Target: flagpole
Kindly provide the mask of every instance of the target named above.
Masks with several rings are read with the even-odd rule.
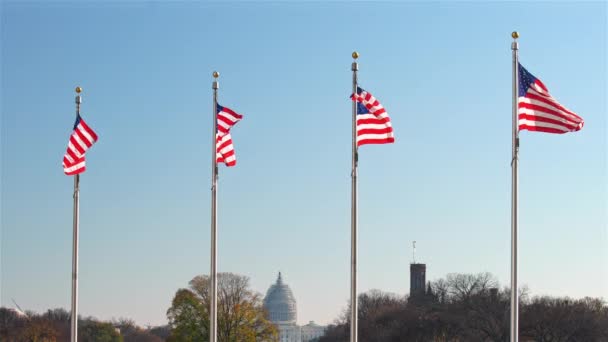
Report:
[[[73,210],[73,234],[72,267],[72,282],[71,305],[71,342],[77,342],[78,338],[77,334],[78,332],[78,258],[79,236],[78,238],[79,230],[79,174],[74,175]],[[75,90],[77,94],[75,98],[76,108],[76,116],[80,116],[80,107],[82,100],[80,95],[82,88],[77,86]]]
[[[519,317],[518,313],[519,309],[518,286],[518,251],[517,247],[518,239],[518,156],[519,150],[518,107],[518,45],[517,38],[519,38],[518,32],[514,31],[511,35],[514,40],[512,43],[513,67],[513,74],[512,78],[513,82],[512,116],[512,179],[511,228],[511,299],[510,308],[511,312],[510,323],[510,342],[518,342],[519,332]]]
[[[351,325],[350,338],[350,342],[358,342],[358,320],[357,275],[357,187],[357,172],[358,162],[356,121],[357,111],[357,102],[353,100],[352,105],[352,161],[351,184],[352,189],[351,206],[351,315],[350,319]],[[356,51],[351,54],[354,60],[352,64],[353,78],[352,84],[353,88],[353,94],[357,94],[357,78],[358,64],[356,61],[359,55]]]
[[[212,84],[213,94],[213,114],[212,151],[211,155],[212,161],[212,182],[211,189],[212,193],[211,210],[211,259],[210,282],[210,317],[209,342],[217,342],[217,185],[218,175],[217,152],[216,142],[217,128],[217,92],[219,88],[219,82],[217,81],[219,74],[216,70],[213,73],[214,80]]]

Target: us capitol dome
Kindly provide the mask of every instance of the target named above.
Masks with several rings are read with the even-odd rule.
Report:
[[[264,308],[267,310],[270,321],[276,325],[279,331],[279,341],[284,342],[305,342],[312,341],[324,334],[326,327],[315,324],[312,320],[308,325],[300,326],[297,325],[297,307],[295,298],[292,291],[288,285],[284,283],[280,271],[276,282],[268,290],[264,299]]]
[[[296,301],[292,292],[289,286],[283,282],[281,273],[279,272],[278,278],[275,284],[271,285],[264,299],[264,306],[268,312],[270,320],[275,323],[283,323],[287,324],[292,323],[296,323],[297,319],[297,310]]]

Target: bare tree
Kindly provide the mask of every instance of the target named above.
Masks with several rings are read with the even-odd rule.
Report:
[[[452,273],[447,275],[445,280],[448,293],[452,301],[467,302],[473,296],[483,293],[488,292],[490,288],[495,288],[498,286],[498,282],[494,276],[487,272],[476,274],[462,274]]]
[[[587,298],[576,300],[565,298],[544,297],[533,298],[530,303],[524,306],[522,311],[522,332],[528,338],[540,342],[583,341],[593,342],[606,341],[607,336],[605,323],[608,319],[608,308],[602,300]]]
[[[417,300],[406,300],[402,297],[374,290],[360,296],[359,319],[359,336],[362,341],[371,342],[414,341],[457,342],[467,341],[492,342],[504,342],[509,338],[510,288],[499,289],[497,280],[489,273],[479,274],[452,274],[431,283],[426,296],[418,296]],[[521,301],[520,340],[527,342],[608,342],[608,307],[602,299],[585,298],[576,300],[564,298],[540,297],[529,299],[528,289],[524,287],[519,289]],[[329,327],[325,336],[320,339],[321,342],[335,342],[348,341],[349,331],[348,315],[342,315],[335,325]]]

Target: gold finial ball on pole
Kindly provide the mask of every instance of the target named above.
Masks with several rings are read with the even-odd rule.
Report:
[[[78,87],[75,88],[75,92],[79,94],[82,92],[82,88],[78,86]]]
[[[513,31],[511,34],[512,38],[514,39],[518,39],[519,37],[519,33],[517,31]]]
[[[213,73],[213,77],[217,79],[220,75],[219,72],[215,71]]]
[[[357,59],[359,57],[359,53],[356,51],[355,50],[352,54],[353,59]]]

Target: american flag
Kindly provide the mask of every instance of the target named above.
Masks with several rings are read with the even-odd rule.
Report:
[[[98,139],[97,135],[85,122],[80,115],[77,115],[73,130],[68,142],[68,147],[63,159],[63,163],[64,173],[67,175],[74,175],[82,173],[86,170],[85,163],[85,153]]]
[[[236,157],[233,144],[230,133],[230,129],[239,121],[243,118],[243,116],[226,107],[221,106],[217,103],[217,121],[216,144],[216,159],[217,163],[223,162],[227,167],[236,166]]]
[[[569,132],[578,131],[584,126],[584,120],[575,113],[560,105],[549,93],[545,85],[520,64],[518,66],[519,74],[519,89],[518,108],[519,130],[526,130],[560,134]]]
[[[351,99],[357,102],[357,119],[356,123],[357,131],[357,146],[368,144],[385,144],[394,142],[393,129],[388,114],[376,98],[370,93],[357,86],[357,93],[351,95]]]

